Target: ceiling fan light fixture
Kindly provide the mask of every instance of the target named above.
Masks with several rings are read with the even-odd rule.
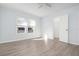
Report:
[[[39,3],[38,5],[40,6],[38,8],[46,7],[51,8],[53,6],[49,3]]]

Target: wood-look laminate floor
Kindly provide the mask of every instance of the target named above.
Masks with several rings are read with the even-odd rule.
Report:
[[[26,40],[14,42],[2,44],[0,44],[0,56],[79,56],[79,46],[75,45],[73,45],[61,42],[57,40],[49,40],[47,44],[43,41],[45,40],[35,40],[29,39],[27,40]]]

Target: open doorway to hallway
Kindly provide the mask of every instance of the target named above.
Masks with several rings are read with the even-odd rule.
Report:
[[[64,42],[69,43],[68,34],[68,15],[64,15],[62,16],[56,17],[53,22],[54,22],[54,27],[53,25],[54,29],[54,38],[60,41]]]

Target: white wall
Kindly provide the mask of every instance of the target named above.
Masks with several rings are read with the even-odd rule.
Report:
[[[52,26],[53,28],[52,23],[52,19],[50,19],[46,17],[46,18],[41,19],[41,21],[42,25],[41,23],[42,29],[42,34],[44,37],[44,34],[48,34],[47,35],[49,39],[53,39],[54,38],[53,35],[53,30]]]
[[[13,41],[24,39],[27,39],[31,37],[29,36],[36,37],[40,36],[40,21],[39,20],[40,18],[36,16],[26,13],[20,12],[22,11],[15,10],[8,8],[0,7],[0,32],[1,30],[0,34],[1,38],[0,36],[0,43],[8,42]],[[33,34],[29,34],[29,35],[28,37],[26,33],[22,34],[16,34],[16,21],[18,17],[25,17],[23,18],[30,20],[28,19],[32,19],[36,21],[37,23],[35,32]],[[23,38],[24,37],[26,38]]]
[[[1,38],[1,19],[0,20],[0,40]],[[1,10],[0,9],[0,11],[1,11]],[[0,17],[1,18],[1,15]]]
[[[57,11],[55,15],[55,12],[54,14],[52,13],[48,16],[44,17],[44,19],[48,20],[48,22],[50,22],[52,25],[52,26],[48,25],[49,26],[45,28],[48,28],[50,31],[52,27],[53,29],[53,24],[54,23],[49,20],[55,20],[53,19],[59,16],[64,15],[65,15],[65,14],[69,16],[69,41],[70,43],[79,45],[79,35],[78,37],[79,33],[79,25],[78,27],[79,23],[79,6],[76,6],[76,7],[62,11],[58,13]],[[46,32],[49,32],[47,29]],[[51,30],[50,32],[52,32]]]
[[[59,38],[59,33],[60,25],[59,27],[60,23],[59,25],[60,21],[58,18],[54,18],[56,19],[53,19],[53,24],[52,22],[53,26],[53,30],[54,32],[53,35],[54,33],[54,38]]]
[[[0,16],[1,28],[0,26],[1,30],[1,36],[0,43],[4,42],[11,41],[15,40],[16,36],[16,31],[15,33],[16,26],[15,28],[16,24],[16,19],[15,21],[16,17],[15,19],[16,16],[14,11],[13,13],[10,9],[9,11],[6,9],[4,9],[0,8]]]
[[[27,18],[29,19],[25,18],[27,23],[29,24],[30,19],[31,20],[35,20],[36,24],[35,28],[34,26],[33,29],[33,33],[28,33],[28,31],[27,31],[24,33],[17,33],[17,39],[29,39],[39,37],[41,36],[40,23],[40,19],[38,19],[32,18],[34,19]],[[28,27],[26,26],[24,26],[26,29],[26,31]]]

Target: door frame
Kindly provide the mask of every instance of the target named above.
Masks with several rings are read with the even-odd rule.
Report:
[[[68,43],[69,44],[70,43],[69,36],[69,15],[67,14],[63,15],[53,18],[55,19],[56,18],[61,18],[63,16],[67,16],[68,18],[68,41],[64,43]],[[60,19],[60,21],[61,21],[61,20]],[[62,40],[62,42],[63,42],[63,41]]]

